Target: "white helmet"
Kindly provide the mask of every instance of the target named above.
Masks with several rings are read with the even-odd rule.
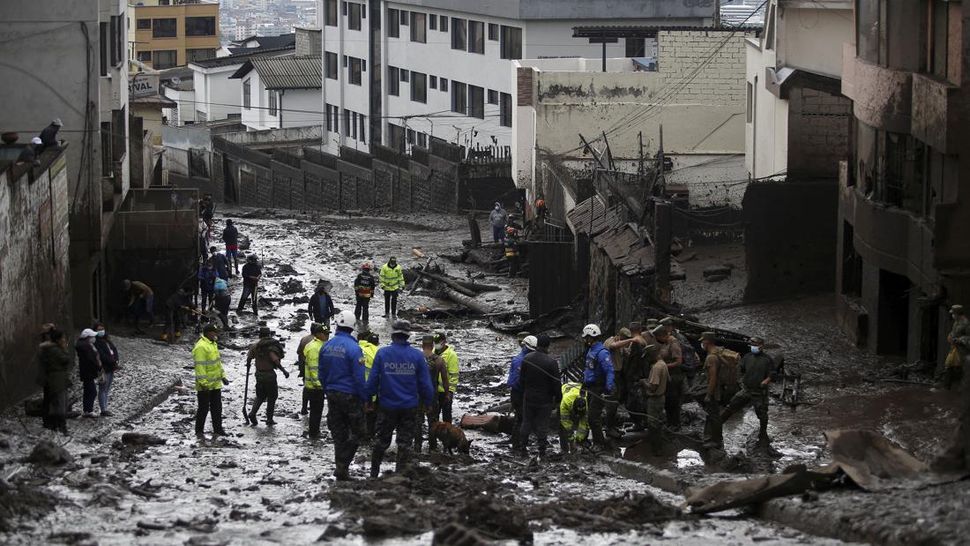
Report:
[[[536,351],[538,341],[536,336],[530,335],[524,338],[521,344],[522,346],[531,351]]]
[[[582,337],[598,337],[601,335],[601,331],[598,325],[594,324],[588,324],[583,328],[582,333]]]
[[[347,328],[354,329],[356,324],[356,318],[353,312],[346,310],[337,314],[335,318],[335,323],[337,327],[342,327]]]

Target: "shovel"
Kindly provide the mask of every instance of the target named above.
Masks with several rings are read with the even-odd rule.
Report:
[[[248,391],[250,366],[247,365],[246,371],[247,370],[245,382],[244,387],[244,398],[242,408],[244,420],[246,424],[250,424],[250,419],[247,410]]]

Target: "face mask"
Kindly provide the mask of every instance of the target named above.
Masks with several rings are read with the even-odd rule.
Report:
[[[434,345],[434,349],[437,351],[439,351],[443,349],[444,348],[444,344],[442,343],[435,343]]]
[[[97,337],[103,337],[106,335],[106,331],[104,330],[100,330],[96,332]]]
[[[757,346],[750,346],[751,353],[756,354],[760,354],[761,350],[761,348]]]

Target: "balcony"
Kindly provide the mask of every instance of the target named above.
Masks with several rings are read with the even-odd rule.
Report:
[[[913,73],[906,71],[896,70],[875,65],[856,57],[854,46],[846,43],[843,53],[842,93],[853,100],[853,112],[856,118],[870,126],[887,131],[902,133],[909,133],[911,129],[911,121],[913,97]]]
[[[957,154],[959,134],[957,108],[956,102],[958,95],[959,87],[923,74],[914,74],[912,84],[912,135],[926,144],[943,153],[950,154]]]

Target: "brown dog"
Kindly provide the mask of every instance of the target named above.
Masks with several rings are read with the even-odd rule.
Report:
[[[432,424],[430,431],[430,437],[440,441],[444,449],[448,454],[452,454],[456,447],[459,453],[469,454],[471,442],[467,439],[463,430],[458,427],[446,422],[439,421]]]

